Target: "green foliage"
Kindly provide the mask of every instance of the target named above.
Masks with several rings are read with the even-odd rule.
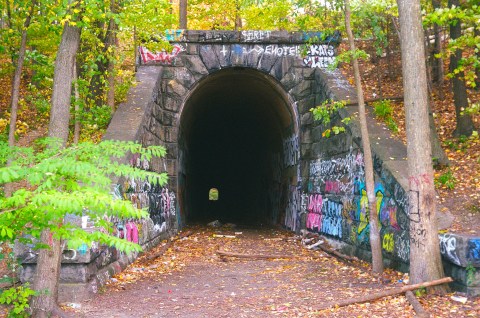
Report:
[[[480,139],[480,137],[478,131],[473,131],[471,136],[467,137],[468,136],[462,135],[458,138],[454,138],[444,141],[444,145],[454,151],[459,151],[464,152],[474,145],[478,143]]]
[[[393,115],[393,109],[391,105],[391,101],[389,100],[380,100],[382,101],[377,101],[372,104],[374,108],[374,113],[376,117],[384,121],[389,129],[393,132],[396,133],[398,132],[398,127],[392,115]]]
[[[369,56],[364,50],[356,49],[355,51],[349,50],[343,51],[338,54],[335,58],[335,62],[329,65],[329,69],[333,69],[337,68],[340,63],[351,63],[351,62],[355,57],[358,61],[362,60],[366,60],[370,57]]]
[[[447,171],[443,173],[436,177],[435,178],[435,183],[437,187],[441,187],[443,186],[450,190],[454,189],[458,181],[455,177],[450,169],[447,170]]]
[[[332,116],[336,114],[340,109],[345,107],[345,101],[334,101],[326,100],[320,105],[309,110],[313,113],[314,120],[320,121],[325,126],[329,125],[331,121]],[[346,131],[344,126],[333,126],[330,128],[328,128],[323,131],[322,136],[329,138],[332,133],[337,135]],[[351,121],[351,117],[347,117],[343,119],[340,121],[346,126]]]
[[[450,40],[444,52],[442,57],[446,58],[452,55],[458,50],[464,51],[469,50],[475,54],[464,55],[460,61],[458,67],[450,73],[446,75],[451,78],[462,72],[464,73],[464,79],[466,84],[471,87],[476,87],[477,80],[476,73],[480,68],[479,54],[480,48],[480,27],[478,23],[480,15],[480,7],[477,0],[467,0],[461,2],[460,7],[444,8],[440,8],[426,15],[424,19],[424,25],[430,25],[437,24],[443,26],[455,25],[461,23],[464,30],[459,38]],[[473,32],[476,28],[477,32]]]
[[[467,285],[469,285],[473,283],[475,278],[476,268],[469,262],[467,265],[466,269],[465,267],[466,275],[466,279]]]
[[[29,307],[29,301],[31,297],[36,295],[36,292],[29,288],[29,284],[27,282],[24,286],[21,285],[4,290],[1,291],[0,296],[0,304],[12,306],[9,312],[7,317],[29,317],[27,310]]]
[[[421,297],[426,295],[427,293],[427,289],[424,287],[423,287],[416,289],[414,292],[416,297]]]
[[[396,2],[392,0],[370,0],[368,1],[352,1],[352,6],[353,29],[356,30],[357,37],[367,37],[373,39],[373,45],[376,56],[381,56],[384,52],[388,45],[388,40],[389,24],[392,17],[398,16]]]
[[[76,146],[61,148],[59,142],[52,140],[43,140],[37,145],[38,149],[28,148],[10,148],[4,143],[0,144],[0,153],[6,153],[0,159],[0,185],[11,182],[25,182],[26,186],[14,192],[11,197],[0,197],[0,242],[10,242],[20,238],[23,243],[31,241],[28,237],[38,238],[43,229],[48,228],[56,238],[66,239],[70,248],[75,248],[85,243],[90,245],[93,241],[116,247],[120,250],[128,252],[141,250],[139,246],[111,235],[113,226],[104,218],[141,218],[147,216],[147,212],[136,208],[128,201],[114,199],[111,193],[111,176],[143,179],[158,180],[160,185],[165,184],[167,178],[165,173],[159,174],[138,169],[118,162],[126,153],[139,154],[142,159],[149,160],[153,157],[163,156],[166,150],[162,147],[156,146],[144,148],[140,145],[132,142],[104,141],[97,145],[90,143],[83,143]],[[76,225],[62,222],[66,215],[87,216],[101,231],[85,231]],[[10,166],[5,166],[7,159],[11,160]]]

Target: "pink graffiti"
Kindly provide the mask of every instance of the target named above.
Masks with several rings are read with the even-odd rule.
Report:
[[[175,44],[170,54],[165,51],[163,51],[155,53],[150,52],[149,50],[144,47],[140,46],[139,51],[142,63],[144,64],[152,62],[159,62],[168,64],[172,64],[175,57],[176,57],[183,51],[184,51],[183,47],[177,44]]]
[[[138,243],[138,229],[135,223],[133,222],[127,222],[125,226],[126,237],[127,241]]]
[[[310,195],[309,200],[308,210],[310,213],[314,213],[321,214],[323,202],[323,199],[321,195],[319,194],[312,194],[314,195]]]
[[[306,227],[309,229],[314,230],[315,228],[318,230],[322,229],[321,228],[321,221],[322,217],[321,214],[312,213],[308,213],[306,224]]]
[[[390,205],[381,209],[380,214],[380,219],[383,224],[388,225],[399,231],[400,227],[398,224],[396,216],[397,214],[397,210],[396,206],[392,206]]]
[[[325,193],[331,193],[336,194],[340,193],[340,184],[338,181],[334,181],[328,180],[329,181],[325,181]]]

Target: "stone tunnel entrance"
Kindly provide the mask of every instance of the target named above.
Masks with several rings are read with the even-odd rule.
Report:
[[[196,86],[186,100],[181,113],[179,135],[179,191],[182,195],[181,209],[187,223],[198,222],[203,223],[218,219],[223,223],[228,222],[244,225],[274,224],[281,222],[280,207],[286,205],[287,194],[282,192],[293,179],[296,174],[294,167],[284,169],[284,141],[297,130],[296,116],[291,106],[291,101],[281,86],[276,83],[270,76],[255,70],[243,68],[230,68],[210,74]],[[211,190],[218,190],[218,198],[209,196]]]

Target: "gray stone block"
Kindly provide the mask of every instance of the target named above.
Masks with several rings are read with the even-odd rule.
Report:
[[[205,66],[210,73],[221,68],[219,61],[216,54],[215,50],[212,45],[201,45],[199,55]]]

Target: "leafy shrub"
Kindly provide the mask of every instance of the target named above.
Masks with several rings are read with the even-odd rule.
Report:
[[[435,183],[437,187],[441,187],[443,186],[450,190],[454,189],[456,185],[457,181],[451,170],[447,170],[445,173],[441,174],[437,177],[435,177]]]
[[[395,121],[393,117],[393,108],[391,105],[391,101],[387,99],[385,100],[377,101],[372,103],[372,105],[374,109],[374,113],[376,117],[385,122],[387,126],[392,132],[397,133],[398,131],[398,126]]]

